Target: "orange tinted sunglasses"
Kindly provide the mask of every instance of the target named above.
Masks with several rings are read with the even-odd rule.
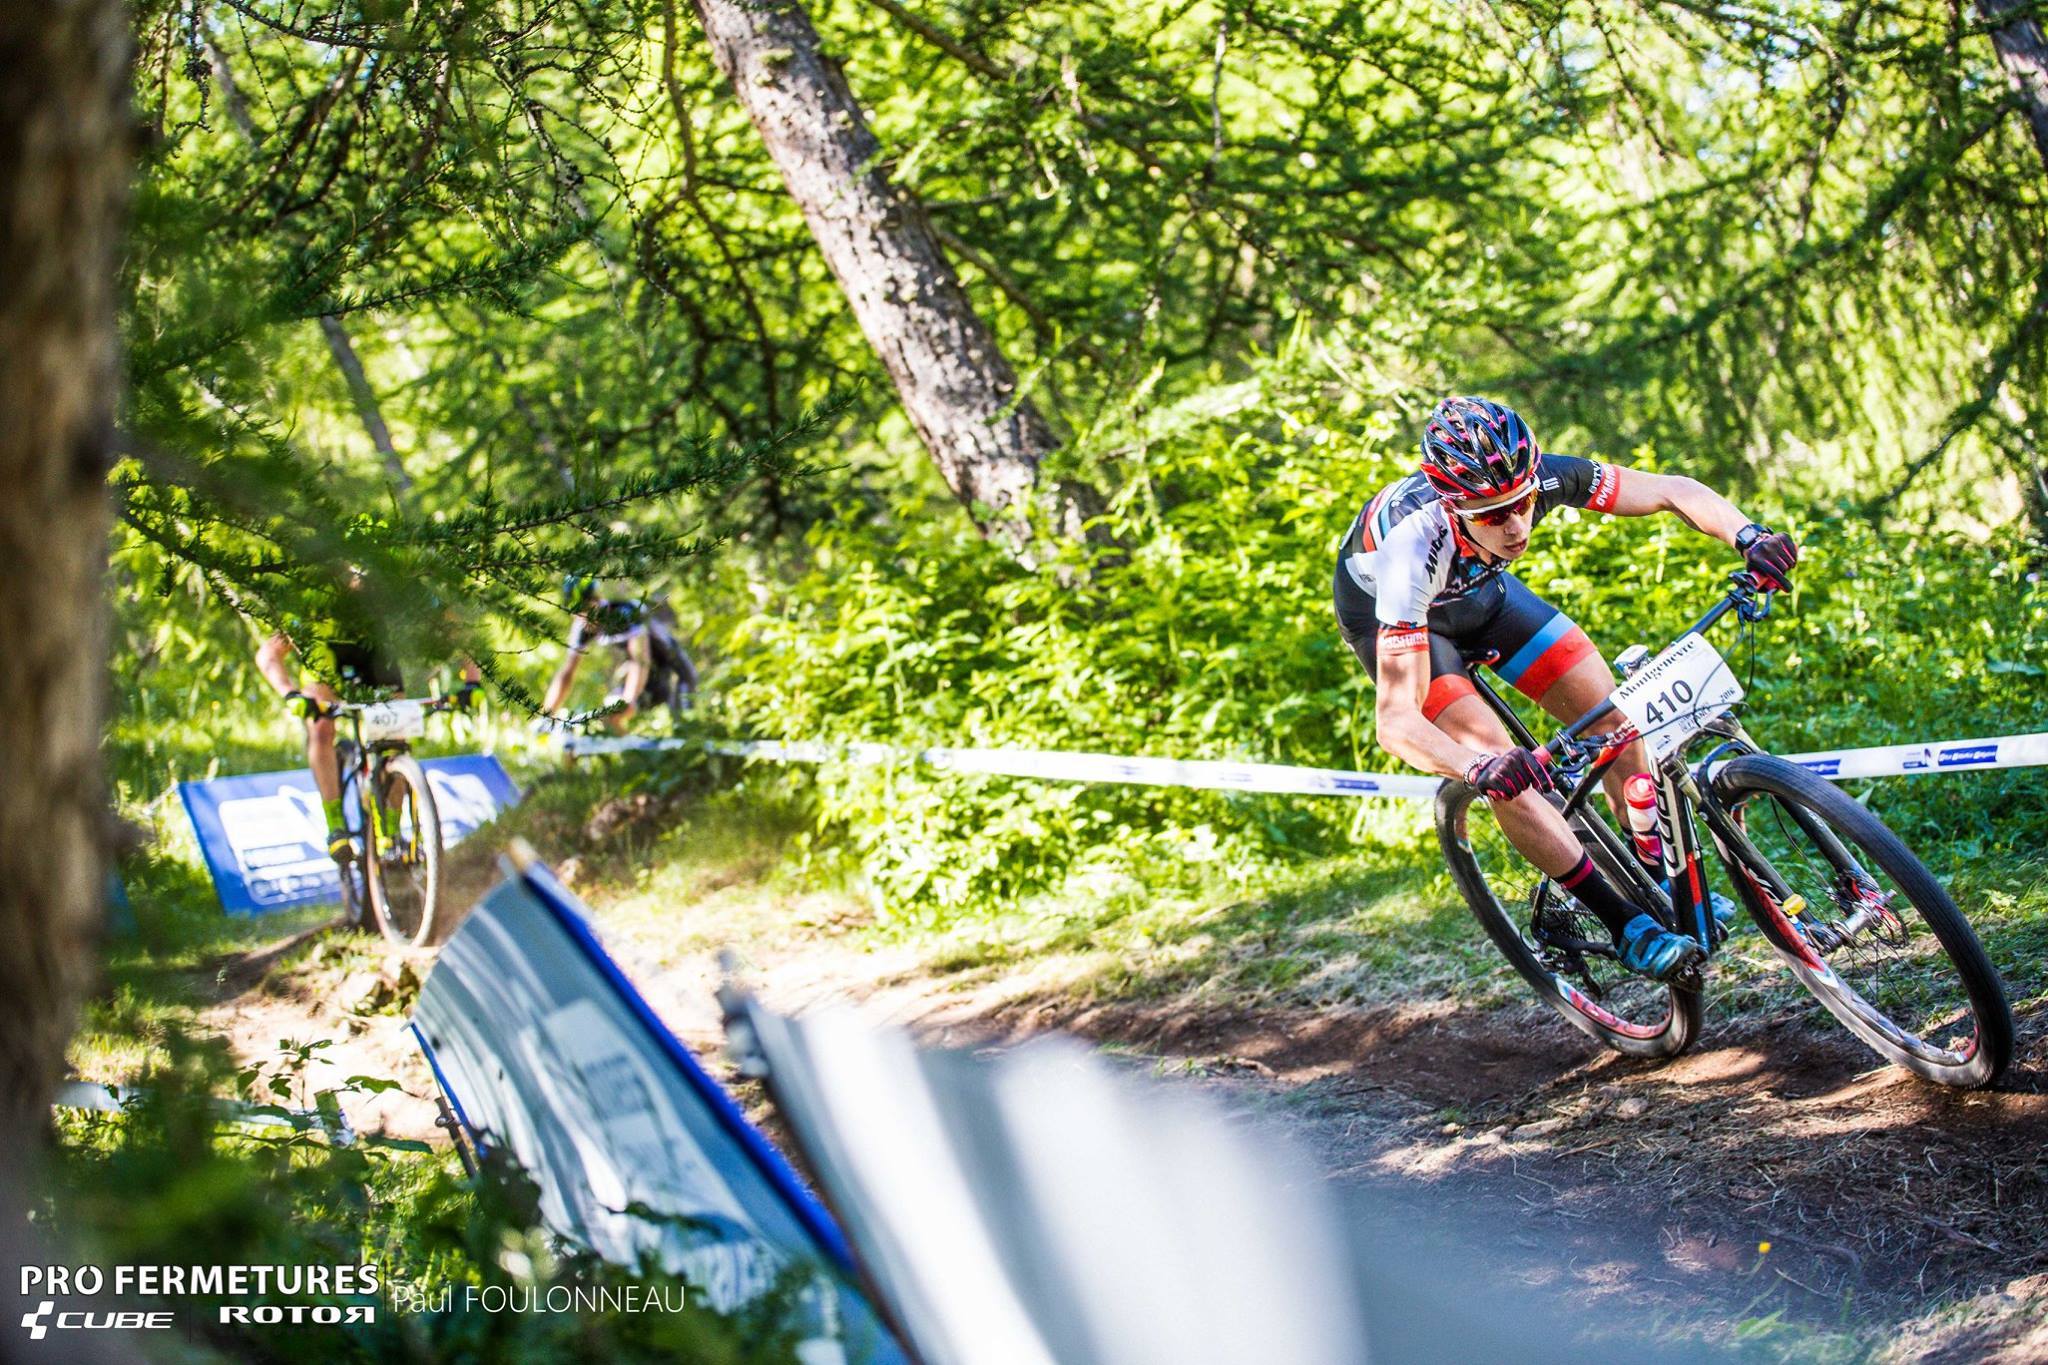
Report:
[[[1527,512],[1533,505],[1537,496],[1537,489],[1533,489],[1515,502],[1480,511],[1464,511],[1453,506],[1452,511],[1469,522],[1489,527],[1505,525],[1513,518]]]

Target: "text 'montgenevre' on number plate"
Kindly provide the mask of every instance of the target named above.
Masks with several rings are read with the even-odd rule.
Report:
[[[1689,633],[1642,667],[1611,695],[1614,703],[1645,739],[1652,763],[1660,763],[1691,736],[1743,698],[1744,691],[1728,664],[1703,636]]]

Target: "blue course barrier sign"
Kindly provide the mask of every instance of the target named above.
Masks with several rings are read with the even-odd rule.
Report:
[[[317,789],[307,769],[179,783],[179,791],[224,910],[231,915],[254,915],[339,900],[340,888],[335,866],[326,851],[326,826]],[[519,799],[518,789],[496,758],[482,754],[422,760],[442,826],[444,845],[452,845]]]
[[[476,906],[445,945],[418,998],[413,1030],[465,1136],[485,1158],[507,1158],[534,1181],[545,1226],[616,1264],[632,1266],[649,1259],[681,1277],[718,1313],[736,1313],[788,1292],[781,1324],[794,1335],[792,1357],[806,1365],[907,1365],[907,1358],[856,1281],[841,1230],[730,1096],[666,1027],[600,944],[581,904],[530,856]],[[996,1350],[988,1358],[1031,1360],[1020,1352]]]

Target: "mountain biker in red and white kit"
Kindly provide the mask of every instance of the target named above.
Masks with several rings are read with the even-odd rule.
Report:
[[[1603,701],[1617,685],[1609,666],[1580,628],[1506,569],[1528,549],[1535,525],[1559,506],[1622,516],[1672,512],[1693,528],[1735,548],[1764,588],[1784,588],[1799,554],[1792,538],[1752,521],[1720,494],[1689,477],[1662,475],[1541,451],[1524,420],[1513,410],[1482,398],[1454,397],[1437,404],[1423,430],[1420,470],[1377,492],[1354,519],[1340,547],[1333,591],[1341,633],[1377,684],[1376,730],[1382,748],[1423,771],[1462,779],[1488,798],[1503,830],[1521,853],[1602,921],[1629,968],[1663,981],[1703,958],[1696,940],[1669,930],[1600,875],[1557,810],[1542,796],[1553,785],[1548,769],[1512,737],[1473,688],[1471,662],[1492,657],[1494,671],[1560,721],[1571,722]],[[1623,782],[1648,768],[1639,740],[1608,769],[1603,782],[1618,820],[1623,820]],[[1618,714],[1592,729],[1602,733],[1626,723]]]

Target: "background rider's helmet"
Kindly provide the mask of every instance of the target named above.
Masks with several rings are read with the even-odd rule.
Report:
[[[562,582],[562,588],[564,603],[569,609],[574,610],[579,608],[596,595],[599,580],[593,575],[570,574],[565,576]]]
[[[1455,503],[1492,501],[1517,491],[1532,479],[1539,453],[1537,444],[1526,423],[1514,410],[1492,401],[1470,397],[1452,397],[1437,404],[1426,424],[1421,442],[1423,474],[1444,500]]]

